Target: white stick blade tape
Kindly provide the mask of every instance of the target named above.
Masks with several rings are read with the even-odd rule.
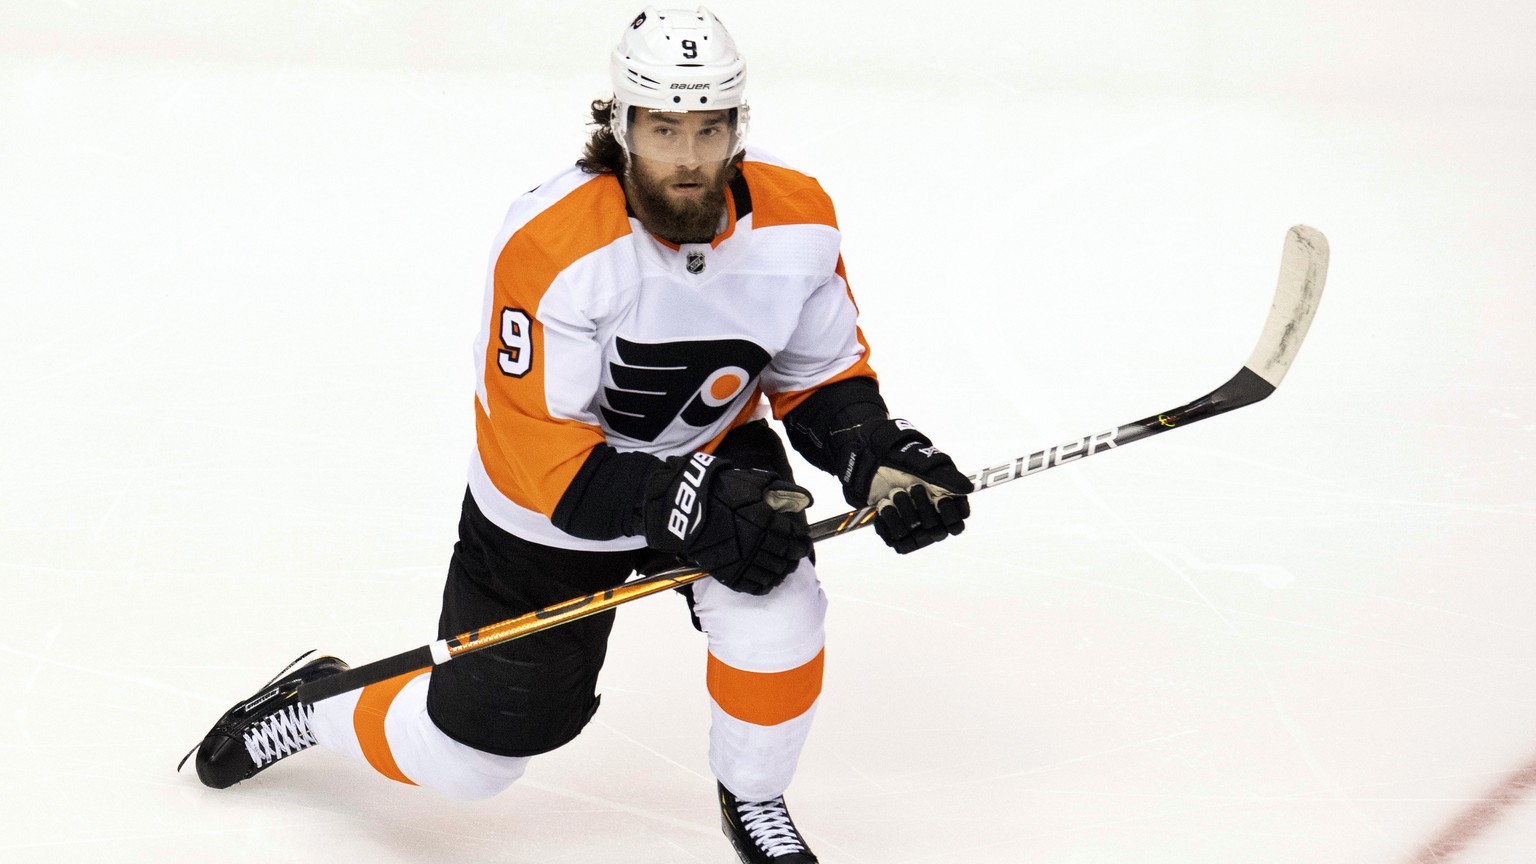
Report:
[[[1303,225],[1296,225],[1289,229],[1285,240],[1278,283],[1271,310],[1254,353],[1245,365],[1273,386],[1278,387],[1299,350],[1317,310],[1326,279],[1329,257],[1328,241],[1319,230]]]

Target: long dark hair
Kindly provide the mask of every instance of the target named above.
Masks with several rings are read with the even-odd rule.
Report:
[[[596,126],[585,146],[582,157],[576,163],[582,170],[590,174],[612,174],[622,180],[624,176],[625,154],[611,131],[610,122],[614,106],[614,99],[599,99],[591,102],[591,122]]]

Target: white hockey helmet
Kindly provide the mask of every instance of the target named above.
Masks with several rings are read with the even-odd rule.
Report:
[[[622,148],[630,150],[628,133],[633,109],[668,112],[732,110],[732,139],[730,157],[743,150],[749,110],[745,98],[745,63],[726,28],[710,11],[701,6],[694,9],[659,9],[647,5],[624,31],[611,56],[610,70],[615,97],[609,128]]]

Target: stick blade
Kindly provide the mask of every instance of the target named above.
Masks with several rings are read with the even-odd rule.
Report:
[[[1296,224],[1288,230],[1283,249],[1280,273],[1271,309],[1257,346],[1245,366],[1274,387],[1278,387],[1298,352],[1315,315],[1325,284],[1329,260],[1329,246],[1326,238],[1318,229]]]

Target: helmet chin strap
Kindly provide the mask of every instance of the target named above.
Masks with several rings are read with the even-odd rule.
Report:
[[[632,159],[629,146],[628,128],[632,122],[636,106],[625,104],[615,95],[611,110],[609,122],[609,129],[624,155],[626,169],[632,164]]]

